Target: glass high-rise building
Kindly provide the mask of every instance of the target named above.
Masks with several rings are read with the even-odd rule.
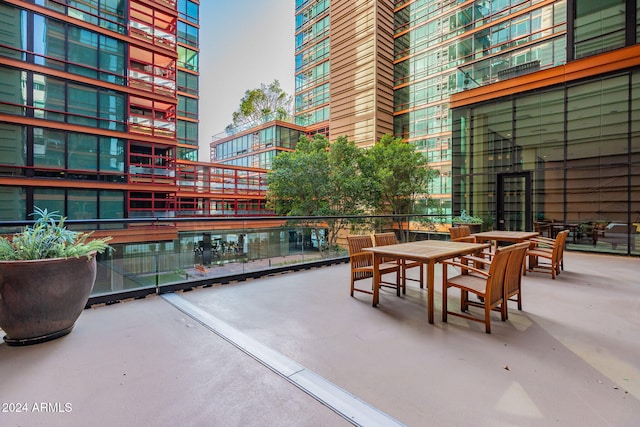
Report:
[[[463,209],[485,218],[487,226],[495,228],[530,227],[539,219],[549,219],[581,229],[575,235],[586,240],[596,222],[617,222],[640,223],[640,210],[633,186],[636,179],[634,129],[635,69],[638,65],[639,2],[635,0],[606,0],[595,2],[572,0],[414,0],[360,1],[298,0],[296,4],[296,119],[299,124],[314,126],[334,138],[344,134],[361,146],[369,146],[383,133],[390,133],[414,145],[428,158],[430,166],[441,172],[429,190],[434,213],[457,214]],[[568,161],[575,151],[596,155],[588,167],[603,176],[591,187],[584,182],[568,185],[577,164]],[[500,173],[530,169],[532,198],[526,206],[504,207],[522,196],[524,189],[513,188],[511,179],[503,182]],[[539,174],[550,149],[562,172]],[[615,172],[598,168],[605,157],[625,165]],[[521,219],[505,218],[504,211],[522,210]],[[607,151],[615,139],[620,146],[612,158]],[[529,109],[518,114],[517,102],[528,103]],[[580,97],[591,106],[579,113]],[[611,185],[614,175],[625,182]],[[535,153],[522,148],[540,145]],[[615,98],[624,104],[607,106]],[[610,139],[609,132],[617,132],[619,137]],[[611,80],[618,72],[626,76]],[[521,194],[511,200],[508,194]]]
[[[0,193],[0,220],[27,219],[34,206],[59,212],[70,219],[236,215],[247,215],[247,205],[264,205],[265,172],[198,163],[199,33],[199,0],[94,0],[80,1],[11,0],[0,3]],[[227,188],[250,179],[253,197],[236,190],[233,198],[219,188],[223,175]]]
[[[71,219],[173,215],[176,207],[176,163],[197,160],[198,140],[198,2],[189,0],[71,1],[34,1],[3,1],[0,5],[0,19],[3,30],[0,34],[0,150],[0,219],[25,219],[34,205],[58,211]]]

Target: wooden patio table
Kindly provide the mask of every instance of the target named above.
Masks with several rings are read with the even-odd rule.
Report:
[[[379,302],[380,277],[379,268],[382,258],[402,259],[420,262],[427,267],[426,283],[427,281],[428,317],[429,323],[434,324],[434,277],[435,263],[444,260],[473,253],[489,247],[490,244],[443,241],[428,240],[426,241],[404,243],[367,248],[363,250],[374,253],[373,296],[373,306],[375,307]]]
[[[537,232],[510,231],[498,230],[484,232],[471,234],[471,236],[475,237],[477,242],[484,242],[491,241],[495,242],[494,245],[494,250],[498,242],[508,242],[517,243],[525,241],[530,239],[539,235],[540,234]]]

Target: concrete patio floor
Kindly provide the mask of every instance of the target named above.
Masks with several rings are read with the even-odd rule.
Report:
[[[427,324],[426,291],[411,283],[405,297],[397,298],[394,292],[383,291],[378,308],[372,308],[370,295],[349,296],[349,266],[345,264],[126,302],[84,310],[72,334],[57,340],[28,347],[0,347],[0,426],[331,426],[350,425],[469,426],[640,426],[640,258],[565,252],[565,270],[556,280],[539,273],[529,273],[523,280],[524,310],[519,312],[510,304],[509,321],[501,322],[497,312],[492,319],[492,335],[484,334],[484,325],[449,316],[449,323],[441,323],[441,267],[436,266],[436,324]],[[458,308],[458,293],[450,295],[450,308]]]

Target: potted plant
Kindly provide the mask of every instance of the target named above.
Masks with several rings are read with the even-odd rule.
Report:
[[[82,233],[69,230],[64,225],[65,218],[54,212],[49,212],[36,207],[33,215],[37,218],[35,223],[9,239],[0,236],[0,326],[6,334],[4,341],[10,345],[29,345],[51,340],[68,334],[86,305],[95,281],[96,273],[96,253],[102,253],[108,246],[107,241],[112,238],[90,239],[91,233]]]
[[[470,215],[467,214],[466,210],[461,210],[460,215],[452,218],[452,223],[454,226],[465,225],[470,227],[472,233],[476,233],[481,231],[481,227],[483,223],[483,219],[482,218]]]

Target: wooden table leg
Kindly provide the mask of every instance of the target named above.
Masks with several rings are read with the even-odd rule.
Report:
[[[427,283],[428,301],[428,322],[433,325],[434,321],[434,277],[435,261],[430,261],[427,265],[427,280],[426,278]]]
[[[380,275],[380,265],[381,257],[374,253],[373,260],[373,265],[374,269],[373,276],[373,307],[377,306],[379,302]]]

